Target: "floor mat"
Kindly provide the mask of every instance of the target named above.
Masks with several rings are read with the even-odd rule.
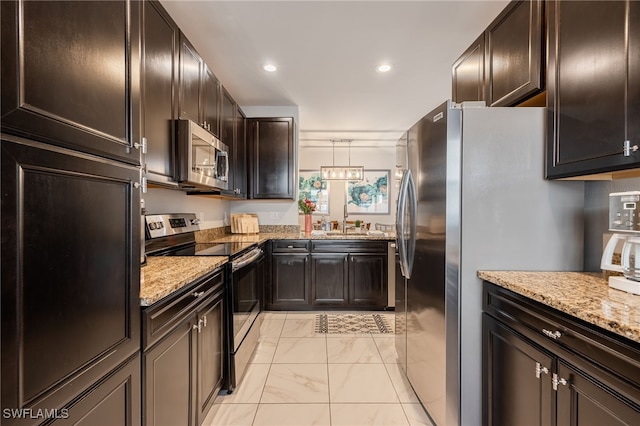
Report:
[[[361,314],[357,313],[352,313],[348,314],[317,314],[314,318],[314,331],[318,334],[354,334],[363,333],[386,334],[394,334],[394,329],[393,316],[389,315],[374,313],[366,313]]]

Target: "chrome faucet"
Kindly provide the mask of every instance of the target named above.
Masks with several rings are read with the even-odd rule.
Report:
[[[346,234],[346,220],[348,216],[348,211],[346,201],[344,207],[343,212],[342,234]]]

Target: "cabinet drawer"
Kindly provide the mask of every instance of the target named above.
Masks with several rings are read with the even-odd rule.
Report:
[[[332,253],[360,253],[364,252],[369,253],[387,253],[387,241],[373,241],[351,240],[312,241],[311,242],[313,253],[331,252]]]
[[[291,253],[298,252],[308,252],[310,240],[276,240],[272,242],[272,252],[276,253],[279,252],[287,252]]]
[[[484,311],[541,345],[550,348],[564,357],[578,363],[585,360],[597,367],[615,374],[636,386],[640,385],[640,345],[632,341],[585,322],[540,303],[485,281],[484,287],[483,306]]]
[[[215,292],[221,291],[224,286],[223,271],[219,269],[199,279],[177,291],[161,301],[144,309],[143,314],[143,350],[147,349],[165,335],[178,323],[193,312],[192,309],[201,301]]]

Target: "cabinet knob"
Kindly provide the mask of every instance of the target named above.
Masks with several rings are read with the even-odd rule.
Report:
[[[202,292],[194,292],[192,295],[196,298],[201,297],[204,293],[204,291],[200,291]]]
[[[568,385],[568,381],[567,380],[563,378],[559,378],[559,376],[555,373],[553,373],[552,383],[553,385],[553,390],[556,391],[558,390],[558,385],[562,385],[564,386]]]
[[[192,329],[198,331],[198,333],[201,333],[201,330],[203,325],[203,321],[204,320],[200,319],[197,324],[193,325]]]
[[[552,331],[545,329],[543,329],[542,332],[547,336],[555,340],[559,339],[562,335],[559,331]]]
[[[287,247],[288,249],[292,249],[295,247],[292,245],[288,245]]]
[[[541,374],[547,374],[549,373],[549,369],[547,367],[543,367],[539,362],[536,362],[535,372],[536,376],[536,378],[540,379],[541,378]]]

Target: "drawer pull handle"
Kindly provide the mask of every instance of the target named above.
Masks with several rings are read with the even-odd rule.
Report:
[[[287,247],[288,249],[292,249],[295,247],[292,245],[288,245]]]
[[[547,336],[555,340],[559,339],[562,335],[559,331],[552,331],[545,329],[543,329],[542,332]]]
[[[200,297],[206,292],[202,291],[200,292],[194,292],[192,295],[196,298]]]
[[[207,319],[206,314],[203,318],[203,326],[206,327],[207,325]]]
[[[535,372],[536,374],[536,378],[540,379],[541,378],[541,374],[547,374],[549,373],[549,369],[547,367],[543,367],[539,362],[536,362]]]
[[[562,385],[564,386],[568,385],[568,381],[567,380],[563,378],[559,378],[559,376],[555,373],[553,373],[553,377],[552,382],[553,386],[553,390],[556,391],[558,390],[558,385]]]

